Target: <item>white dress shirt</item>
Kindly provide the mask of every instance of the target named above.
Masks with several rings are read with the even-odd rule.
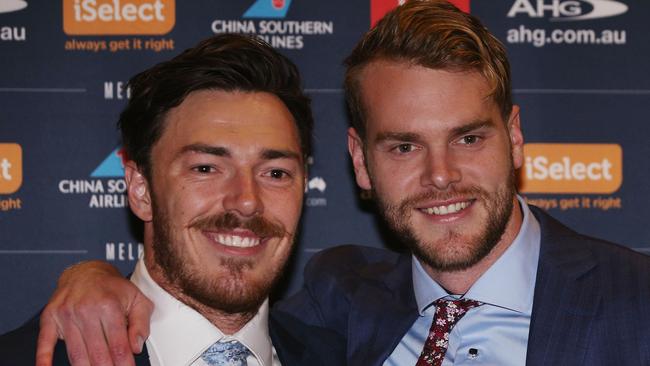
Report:
[[[226,341],[236,339],[248,348],[253,354],[247,358],[248,366],[280,366],[279,360],[272,345],[268,327],[268,299],[263,303],[258,312],[243,328],[233,335],[226,335],[195,310],[181,302],[163,289],[151,278],[146,268],[143,258],[140,258],[130,279],[155,305],[150,324],[150,335],[146,342],[147,351],[152,366],[202,366],[206,365],[200,357],[205,350],[217,341]]]

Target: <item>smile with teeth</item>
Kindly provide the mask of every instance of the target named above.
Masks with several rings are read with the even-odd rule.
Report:
[[[226,246],[244,248],[252,247],[256,246],[260,244],[260,239],[258,238],[245,237],[234,235],[219,234],[214,237],[218,243]]]
[[[470,206],[471,202],[467,201],[459,202],[447,205],[437,206],[422,209],[425,213],[432,215],[447,215],[457,213],[461,211]]]

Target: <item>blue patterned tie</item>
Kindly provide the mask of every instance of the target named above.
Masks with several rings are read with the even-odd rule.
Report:
[[[248,348],[236,340],[224,342],[216,342],[205,351],[201,356],[202,360],[210,366],[247,366],[247,356],[252,354]]]

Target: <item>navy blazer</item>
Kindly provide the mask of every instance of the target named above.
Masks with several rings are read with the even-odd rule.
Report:
[[[269,318],[269,331],[273,345],[283,366],[320,365],[324,366],[341,365],[345,364],[344,342],[342,338],[333,331],[315,326],[308,325],[289,314],[279,311],[271,311]],[[34,365],[37,338],[39,329],[39,319],[38,315],[21,327],[0,337],[0,366],[11,366]],[[56,346],[54,355],[53,366],[70,366],[64,342],[60,340]],[[142,353],[135,356],[136,366],[150,366],[146,346]]]
[[[650,365],[650,258],[621,246],[577,234],[534,206],[530,208],[541,225],[541,244],[527,352],[527,365]],[[397,254],[382,249],[353,246],[344,246],[325,250],[314,256],[306,268],[304,287],[299,293],[278,305],[282,309],[296,315],[308,323],[332,329],[347,340],[347,364],[369,366],[383,364],[419,315],[412,285],[411,254]]]

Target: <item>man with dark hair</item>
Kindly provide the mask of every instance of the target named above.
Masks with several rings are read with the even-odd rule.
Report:
[[[144,222],[144,257],[138,261],[131,280],[149,300],[138,294],[131,305],[145,313],[153,310],[145,351],[136,360],[138,365],[274,365],[339,364],[338,337],[333,332],[304,324],[290,315],[276,312],[269,318],[268,294],[282,272],[292,248],[300,214],[306,179],[305,164],[310,148],[312,121],[309,98],[303,94],[298,71],[289,60],[261,41],[247,36],[223,35],[208,39],[168,61],[159,64],[135,76],[130,82],[132,96],[120,117],[119,125],[126,154],[125,171],[130,209]],[[67,365],[66,355],[72,364],[133,364],[130,352],[109,352],[116,349],[128,350],[128,345],[113,342],[111,337],[124,329],[125,323],[102,323],[103,319],[85,328],[98,330],[96,339],[63,327],[68,348],[67,356],[62,341],[56,346],[55,365]],[[34,364],[38,318],[21,328],[0,338],[0,365]],[[141,351],[145,337],[136,338],[131,349]],[[50,315],[46,310],[40,317],[46,323]],[[109,338],[108,349],[101,332]],[[130,324],[137,324],[138,319],[129,319]],[[45,328],[41,339],[49,337]],[[318,335],[311,339],[303,334]]]
[[[346,338],[346,362],[352,365],[571,365],[650,364],[650,311],[650,259],[626,248],[575,233],[535,207],[530,207],[516,194],[514,174],[523,161],[523,141],[518,107],[512,104],[509,66],[503,46],[473,17],[442,1],[410,1],[394,10],[365,35],[347,60],[346,94],[352,120],[348,142],[358,186],[373,193],[383,218],[411,252],[403,254],[355,246],[338,247],[316,254],[306,269],[304,289],[275,308],[290,313],[311,325],[327,328]],[[75,282],[57,291],[82,293],[92,282],[66,275],[63,280]],[[113,303],[133,297],[121,295]],[[49,322],[46,329],[57,329]],[[55,301],[65,303],[58,294]]]

